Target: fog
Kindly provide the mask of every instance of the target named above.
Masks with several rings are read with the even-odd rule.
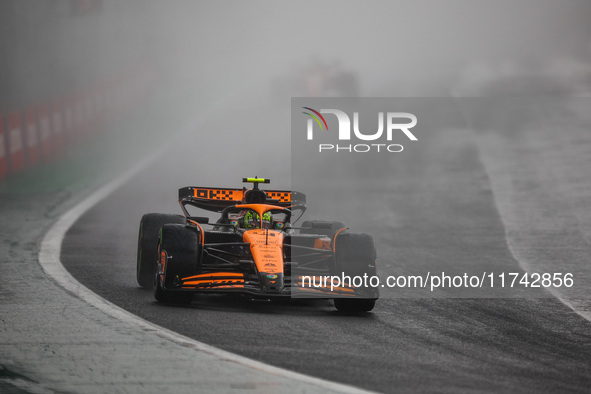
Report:
[[[155,107],[161,118],[174,118],[178,121],[139,127],[137,138],[146,139],[148,135],[173,135],[209,111],[219,122],[191,133],[193,146],[200,146],[201,161],[230,154],[233,159],[241,158],[242,171],[269,171],[254,159],[244,159],[243,151],[263,153],[273,159],[289,157],[289,101],[291,96],[445,96],[482,95],[496,78],[534,80],[534,85],[548,79],[586,86],[589,81],[591,3],[584,0],[551,1],[529,0],[475,1],[471,0],[393,1],[242,1],[50,0],[0,0],[0,92],[0,113],[5,119],[8,113],[68,96],[79,101],[79,93],[104,88],[107,92],[101,100],[121,121],[155,116]],[[330,73],[346,76],[346,88],[338,83],[328,90],[321,85]],[[117,124],[118,131],[110,133],[118,146],[121,134],[134,135],[133,127]],[[236,159],[216,168],[220,176],[235,173]],[[281,177],[289,172],[289,160],[281,160]],[[223,128],[228,116],[243,118]],[[108,91],[124,89],[110,97]],[[255,139],[265,137],[264,147]],[[153,145],[146,143],[146,151],[153,151]],[[78,145],[69,145],[67,151],[78,149]],[[160,145],[166,137],[152,142]],[[254,174],[234,174],[235,178]]]
[[[182,74],[202,71],[209,75],[243,79],[245,74],[265,78],[290,73],[315,61],[334,62],[357,73],[365,95],[371,96],[378,92],[388,95],[438,95],[469,66],[486,64],[497,65],[510,63],[522,67],[561,58],[587,60],[589,56],[589,19],[591,7],[586,1],[478,1],[452,0],[448,1],[380,1],[358,2],[327,1],[321,2],[246,2],[224,3],[168,2],[166,9],[159,10],[166,18],[158,18],[160,31],[179,52],[176,62],[171,62]]]
[[[558,57],[587,62],[590,54],[589,46],[591,5],[585,0],[549,1],[529,0],[475,1],[465,0],[433,1],[359,1],[287,2],[267,1],[229,2],[173,0],[169,1],[52,0],[43,2],[2,0],[2,76],[3,106],[14,104],[5,96],[12,95],[21,101],[40,99],[53,90],[107,74],[140,59],[158,64],[162,72],[160,78],[217,82],[216,87],[223,88],[254,78],[267,83],[273,76],[288,75],[299,67],[304,68],[314,61],[335,62],[357,74],[365,95],[411,95],[432,94],[439,95],[470,66],[512,64],[516,67],[555,61]]]

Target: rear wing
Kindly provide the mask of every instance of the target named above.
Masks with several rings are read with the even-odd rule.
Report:
[[[179,189],[179,201],[181,205],[188,204],[203,209],[216,212],[220,212],[225,208],[234,205],[242,203],[243,196],[247,189],[218,188],[190,186]],[[274,190],[264,190],[267,197],[266,203],[287,208],[294,208],[305,209],[306,200],[306,196],[302,193],[296,191]]]

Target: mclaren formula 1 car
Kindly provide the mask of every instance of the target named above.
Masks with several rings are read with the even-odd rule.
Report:
[[[137,257],[137,281],[142,287],[153,287],[155,299],[161,302],[189,303],[195,293],[226,293],[235,292],[263,298],[285,297],[300,298],[332,298],[338,311],[359,312],[372,310],[379,295],[377,286],[371,284],[371,277],[376,278],[376,250],[371,235],[348,232],[344,223],[314,220],[304,221],[300,227],[294,226],[306,209],[305,194],[293,191],[259,189],[259,183],[269,183],[269,179],[255,178],[244,178],[242,182],[254,184],[250,190],[245,187],[238,189],[202,187],[184,187],[179,190],[179,202],[184,215],[150,213],[142,216],[139,229]],[[221,215],[214,223],[210,223],[209,217],[193,216],[195,208],[216,212]]]

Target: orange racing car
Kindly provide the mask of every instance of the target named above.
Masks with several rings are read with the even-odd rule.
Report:
[[[235,292],[263,298],[285,297],[302,298],[333,298],[336,309],[347,312],[364,312],[372,310],[379,295],[378,286],[370,284],[373,277],[378,284],[376,269],[376,252],[373,239],[369,234],[350,233],[343,223],[315,220],[303,222],[301,227],[292,226],[303,214],[306,208],[306,199],[303,193],[281,190],[260,190],[259,183],[270,183],[269,178],[243,178],[243,182],[253,184],[252,189],[239,189],[200,187],[184,187],[179,190],[179,202],[184,215],[150,213],[143,215],[140,223],[137,256],[137,281],[143,287],[152,287],[157,302],[186,303],[191,301],[195,293],[224,293]],[[216,223],[209,223],[209,217],[193,216],[188,211],[195,208],[221,213]]]

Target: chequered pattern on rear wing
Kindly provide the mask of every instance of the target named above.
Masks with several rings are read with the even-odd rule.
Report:
[[[194,188],[194,197],[201,199],[217,200],[226,201],[241,201],[243,196],[243,191],[240,189],[226,189],[204,188]]]
[[[291,200],[291,192],[281,191],[268,191],[266,192],[268,197],[269,198],[273,200],[277,200],[280,202],[290,202]]]

